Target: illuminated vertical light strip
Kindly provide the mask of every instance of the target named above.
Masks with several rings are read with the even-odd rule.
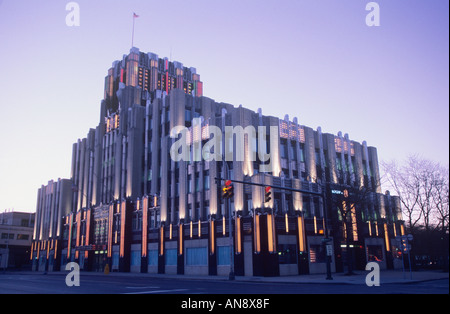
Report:
[[[288,217],[288,216],[287,212],[285,215],[285,229],[286,233],[289,233]]]
[[[353,241],[358,241],[358,237],[357,222],[356,213],[354,204],[351,204],[350,209],[351,207],[351,213],[352,225]]]
[[[402,236],[405,235],[405,231],[404,226],[403,224],[400,225],[401,233]]]
[[[168,81],[169,79],[168,72],[166,72],[166,78],[165,87],[167,95],[169,91],[169,85]]]
[[[345,220],[347,219],[346,214],[343,218],[342,216],[343,220],[343,225],[344,239],[347,239],[347,229],[346,222]],[[342,212],[346,213],[347,209],[347,206],[345,201],[342,201]],[[345,196],[345,192],[344,190],[344,194]]]
[[[42,243],[38,242],[37,249],[37,258],[39,261],[40,253],[40,244]]]
[[[32,260],[34,247],[35,242],[32,242],[30,252],[31,250],[30,256],[30,260]]]
[[[377,222],[375,222],[376,236],[379,236],[379,231]]]
[[[271,214],[273,215],[270,215],[272,219],[272,230],[273,248],[273,252],[276,252],[277,250],[277,230],[275,228],[275,223],[276,225],[275,218],[275,214]]]
[[[190,221],[190,238],[194,237],[193,236],[193,223],[194,222]]]
[[[257,253],[260,253],[261,249],[260,244],[260,218],[258,214],[255,214],[255,248]]]
[[[297,221],[298,227],[299,245],[299,250],[300,252],[304,252],[305,250],[305,244],[304,240],[305,240],[304,236],[304,232],[303,219],[301,216],[298,216]]]
[[[142,238],[141,245],[142,257],[146,257],[147,256],[147,252],[148,230],[148,198],[146,195],[143,199],[143,206],[142,210],[143,210],[142,214],[143,218],[142,225]]]
[[[397,224],[393,223],[394,237],[398,236],[397,235],[397,230],[396,225]]]
[[[113,233],[112,235],[113,229],[113,223],[114,205],[112,204],[110,205],[109,206],[108,227],[108,233],[107,252],[107,257],[111,257],[112,255],[112,249]]]
[[[226,234],[226,225],[225,216],[223,216],[222,223],[222,233],[224,237]]]
[[[79,211],[76,215],[77,230],[76,241],[76,246],[77,248],[80,244],[81,222],[81,211]],[[75,252],[75,258],[78,259],[79,257],[79,252],[77,249]]]
[[[183,223],[180,223],[179,228],[179,254],[182,255],[183,253]]]
[[[210,228],[211,244],[211,254],[214,254],[215,252],[215,243],[214,245],[215,239],[215,235],[214,220],[211,220],[210,223]]]
[[[236,241],[235,245],[237,254],[238,253],[241,253],[242,250],[241,245],[241,217],[236,217],[235,221],[236,225],[235,230],[236,235],[235,237]]]
[[[273,215],[269,214],[267,216],[267,225],[268,243],[268,251],[270,252],[274,252],[273,226],[272,216]]]
[[[68,222],[69,226],[68,244],[67,253],[67,259],[69,259],[70,258],[71,250],[72,231],[72,225],[73,225],[72,221],[73,213],[69,214]]]
[[[85,241],[85,245],[89,245],[90,239],[90,234],[91,216],[91,209],[88,209],[86,213],[86,232]]]
[[[164,226],[161,226],[160,229],[160,256],[163,256],[164,254]]]
[[[55,260],[57,259],[58,245],[58,240],[55,240],[54,254],[54,258]]]
[[[369,220],[367,223],[368,224],[369,232],[369,236],[372,236],[372,232],[371,223]]]
[[[201,235],[201,222],[199,219],[198,224],[198,236],[200,239]]]
[[[384,223],[384,227],[385,239],[386,249],[389,253],[390,251],[389,236],[388,232],[388,228],[387,223]]]
[[[120,257],[124,257],[125,243],[124,244],[125,236],[125,232],[126,232],[125,228],[126,218],[126,201],[122,201],[121,206],[121,224],[120,229],[121,227],[120,236]]]
[[[172,234],[173,236],[172,227],[172,223],[170,223],[169,228],[169,240],[172,240]]]
[[[317,220],[315,215],[314,218],[314,233],[317,234]]]

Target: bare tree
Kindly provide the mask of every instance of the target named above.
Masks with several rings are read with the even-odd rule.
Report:
[[[421,213],[423,225],[426,232],[430,231],[435,225],[433,220],[435,212],[435,203],[433,199],[435,189],[440,175],[439,171],[440,165],[431,161],[414,157],[410,157],[408,167],[413,177],[414,182],[418,184],[419,188],[418,199],[418,206]]]
[[[449,221],[449,170],[438,163],[412,155],[408,158],[403,166],[399,166],[395,161],[386,162],[382,162],[382,166],[384,173],[384,178],[400,198],[402,205],[403,213],[408,222],[408,226],[412,231],[418,224],[427,231],[433,230],[437,228],[447,232]]]
[[[441,167],[438,172],[435,178],[435,182],[433,186],[432,197],[434,205],[436,212],[436,219],[438,223],[438,227],[443,234],[447,233],[449,229],[449,169]]]
[[[399,166],[396,161],[382,162],[381,165],[384,173],[384,177],[387,181],[388,185],[392,187],[394,191],[400,198],[403,214],[406,219],[409,228],[413,229],[420,220],[422,216],[422,212],[419,208],[419,198],[421,186],[419,176],[414,174],[416,173],[415,168],[414,157],[410,157],[407,162],[407,164],[403,166]]]
[[[345,235],[344,237],[346,241],[346,253],[347,275],[353,275],[353,251],[351,243],[353,241],[358,241],[355,238],[354,230],[356,230],[356,222],[357,224],[356,215],[357,215],[356,211],[364,211],[371,203],[375,189],[371,189],[364,187],[359,187],[346,185],[341,194],[333,195],[331,199],[332,204],[337,208],[342,219]]]

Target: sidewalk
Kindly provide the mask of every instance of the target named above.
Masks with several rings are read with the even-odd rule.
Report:
[[[353,275],[349,276],[344,273],[332,273],[332,280],[326,280],[326,274],[318,274],[297,276],[275,277],[237,277],[236,280],[244,280],[265,282],[282,283],[322,284],[347,284],[366,285],[366,277],[369,273],[369,271],[366,272],[362,271],[355,271]],[[412,278],[409,272],[405,272],[394,270],[380,270],[380,284],[396,284],[414,283],[433,280],[444,279],[449,279],[449,273],[445,273],[441,271],[424,271],[412,272]]]
[[[353,275],[349,276],[344,273],[332,273],[332,280],[326,280],[326,274],[301,275],[293,276],[267,277],[256,277],[236,276],[235,281],[246,282],[276,283],[307,284],[345,284],[366,285],[366,277],[370,271],[355,271]],[[380,284],[404,284],[443,279],[449,279],[449,274],[441,271],[413,271],[410,275],[409,271],[402,272],[401,270],[380,270]],[[96,276],[94,275],[130,277],[166,278],[184,280],[196,280],[225,281],[229,281],[228,276],[206,276],[184,275],[158,274],[128,273],[124,273],[112,272],[106,275],[101,272],[86,272],[82,271],[80,276]],[[65,275],[69,272],[61,271],[59,272],[48,272],[47,275]],[[41,272],[33,272],[17,272],[21,274],[35,275],[44,274]],[[11,274],[15,272],[7,272]]]

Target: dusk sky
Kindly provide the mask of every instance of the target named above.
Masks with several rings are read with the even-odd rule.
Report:
[[[133,11],[140,16],[136,19],[134,45],[144,52],[151,52],[196,68],[204,84],[204,96],[236,106],[242,105],[255,111],[260,107],[264,115],[297,117],[300,124],[316,129],[319,125],[324,133],[348,133],[350,139],[377,147],[379,161],[395,159],[400,162],[409,155],[416,154],[448,166],[449,160],[449,0],[376,0],[380,8],[380,25],[369,27],[366,23],[366,0],[167,0],[161,1],[115,0],[75,1],[80,6],[80,26],[66,26],[67,0],[0,0],[0,51],[1,63],[0,88],[0,210],[35,211],[38,187],[53,179],[70,178],[72,144],[98,125],[105,77],[114,60],[120,60],[131,48]]]

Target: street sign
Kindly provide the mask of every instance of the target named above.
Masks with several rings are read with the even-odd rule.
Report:
[[[328,245],[330,244],[326,245],[326,250],[327,256],[332,256],[333,254],[332,245]]]

